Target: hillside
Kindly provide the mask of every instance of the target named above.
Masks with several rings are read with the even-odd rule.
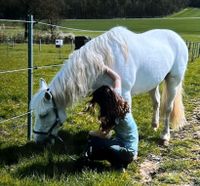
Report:
[[[200,18],[200,8],[185,8],[187,9],[183,9],[182,11],[175,13],[169,17],[179,18],[180,16],[180,18],[183,17],[195,17]]]

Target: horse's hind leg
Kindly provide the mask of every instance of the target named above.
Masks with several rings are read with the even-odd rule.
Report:
[[[160,101],[160,97],[159,86],[155,87],[157,88],[152,89],[149,93],[152,99],[153,107],[153,112],[152,123],[152,127],[155,132],[158,129],[159,125],[159,115]]]
[[[161,138],[163,141],[164,145],[168,145],[170,138],[170,125],[169,127],[170,121],[170,115],[173,109],[173,105],[177,90],[179,85],[181,81],[180,78],[172,76],[171,77],[170,74],[166,77],[165,81],[166,85],[166,87],[162,89],[164,90],[162,91],[166,91],[166,95],[165,100],[166,98],[163,110],[166,111],[163,113],[164,117],[164,128],[163,132],[161,136]]]

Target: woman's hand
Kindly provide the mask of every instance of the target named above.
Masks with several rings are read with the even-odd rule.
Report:
[[[94,131],[89,131],[89,135],[95,137],[106,138],[107,139],[111,138],[112,134],[112,131],[105,131],[98,130]]]

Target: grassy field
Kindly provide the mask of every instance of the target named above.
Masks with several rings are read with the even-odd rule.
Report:
[[[196,35],[200,33],[200,29],[198,25],[200,24],[200,18],[198,19],[194,18],[188,19],[162,18],[145,18],[141,19],[121,19],[101,20],[64,20],[61,24],[67,27],[69,27],[82,29],[95,30],[107,30],[115,26],[124,26],[133,31],[138,32],[143,32],[152,29],[160,28],[167,29],[171,29],[181,34],[188,35],[186,34],[190,35],[192,34]]]
[[[200,39],[200,26],[199,28],[200,22],[200,18],[196,19],[197,18],[189,18],[191,19],[185,18],[186,19],[166,18],[163,19],[159,18],[145,18],[143,19],[123,19],[101,20],[63,20],[61,24],[67,27],[77,28],[80,29],[97,30],[102,31],[107,30],[115,26],[123,26],[135,32],[139,33],[152,29],[160,28],[163,29],[169,29],[173,30],[182,35],[182,37],[186,40],[195,41],[199,41]],[[100,33],[92,32],[88,33],[75,31],[77,32],[73,32],[77,35],[87,35],[93,37],[97,36]]]
[[[68,118],[64,126],[60,132],[60,136],[65,140],[67,150],[59,143],[51,147],[45,148],[41,146],[37,146],[31,142],[27,142],[27,134],[26,117],[24,117],[1,124],[0,125],[0,185],[53,185],[51,186],[68,185],[72,186],[81,185],[114,185],[120,186],[129,185],[144,185],[142,176],[140,173],[141,165],[148,160],[155,161],[159,166],[156,172],[152,173],[150,185],[200,185],[200,171],[199,153],[200,145],[199,138],[195,138],[193,134],[199,130],[199,124],[196,120],[180,132],[173,132],[171,142],[168,147],[163,147],[158,145],[160,130],[155,133],[150,127],[152,111],[151,101],[147,93],[133,98],[133,114],[138,125],[140,137],[139,152],[139,159],[131,164],[128,169],[124,174],[110,170],[107,162],[96,162],[93,166],[84,168],[77,166],[76,160],[80,155],[84,148],[87,138],[88,131],[98,127],[95,118],[87,114],[80,114],[86,104],[84,100],[73,107],[67,110]],[[159,28],[164,27],[169,28],[169,25],[179,30],[182,36],[199,42],[198,36],[200,29],[198,26],[200,22],[188,21],[189,29],[185,26],[186,20],[181,22],[169,19],[114,19],[112,20],[66,20],[62,24],[66,26],[85,29],[105,30],[115,25],[123,25],[139,32],[151,28]],[[0,74],[0,85],[1,89],[0,94],[0,122],[4,120],[21,114],[27,112],[27,75],[26,71],[12,73]],[[193,111],[198,105],[200,97],[200,60],[198,59],[193,62],[189,63],[185,78],[184,88],[185,92],[184,99],[186,110],[187,119],[190,121],[193,115]],[[0,71],[25,68],[27,67],[27,46],[24,44],[17,44],[13,47],[5,44],[0,44]],[[39,66],[55,64],[61,64],[72,50],[70,45],[66,45],[59,50],[53,45],[42,45],[41,51],[39,51],[39,46],[34,44],[34,65]],[[49,68],[34,70],[34,92],[38,89],[39,79],[41,77],[45,78],[49,83],[58,71],[59,67]]]
[[[199,41],[200,39],[199,34],[200,36],[200,9],[196,8],[188,8],[176,14],[169,16],[165,18],[145,18],[141,19],[133,18],[128,19],[128,18],[121,19],[115,18],[117,19],[113,19],[105,20],[106,19],[98,20],[94,19],[86,20],[62,20],[61,25],[68,27],[80,29],[96,30],[103,31],[107,30],[115,26],[123,26],[135,32],[139,33],[152,29],[160,28],[163,29],[170,29],[175,31],[182,35],[182,37],[186,40],[195,41]],[[96,33],[92,32],[91,33],[79,32],[76,31],[75,34],[80,35],[88,35],[93,37],[99,34],[100,33]]]

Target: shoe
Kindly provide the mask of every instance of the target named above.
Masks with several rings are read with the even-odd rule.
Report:
[[[114,164],[116,165],[111,165],[111,169],[116,171],[119,172],[125,173],[126,171],[127,165],[117,164],[119,165]]]
[[[134,160],[135,156],[133,152],[129,151],[126,149],[122,149],[120,152],[122,159],[121,161],[126,163],[123,163],[128,165],[128,163],[130,163]]]
[[[90,166],[90,165],[92,161],[87,157],[83,155],[84,156],[82,156],[76,160],[76,167],[77,167],[81,168]]]
[[[122,167],[114,170],[121,173],[125,173],[126,171],[126,169]]]

